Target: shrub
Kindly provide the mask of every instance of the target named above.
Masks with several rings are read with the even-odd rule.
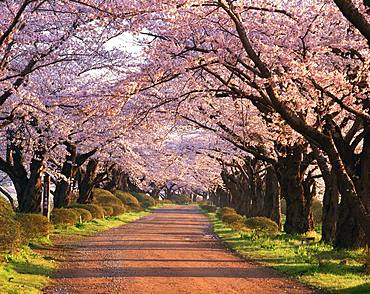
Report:
[[[228,224],[236,224],[238,223],[243,224],[244,220],[243,216],[242,216],[238,214],[224,214],[222,217],[222,221]]]
[[[164,204],[173,204],[174,202],[168,199],[164,199],[159,201],[161,202],[159,203]]]
[[[268,218],[264,217],[250,217],[252,218],[247,218],[244,223],[248,228],[256,231],[259,232],[271,234],[275,234],[279,231],[279,227],[278,226],[275,222]]]
[[[317,223],[321,223],[322,221],[323,210],[323,206],[321,202],[321,201],[316,198],[313,198],[311,206],[311,208],[313,215],[314,221]]]
[[[81,218],[82,222],[86,222],[92,220],[92,214],[87,209],[74,207],[70,207],[69,209],[73,209],[74,211],[78,213]]]
[[[235,209],[228,207],[223,207],[222,209],[221,207],[217,213],[217,216],[220,218],[222,218],[223,215],[230,214],[237,214],[235,210]]]
[[[20,223],[23,235],[26,240],[28,240],[41,237],[46,236],[52,231],[53,227],[46,217],[40,214],[34,214],[28,213],[26,214],[20,213],[16,215],[16,220]]]
[[[79,220],[79,214],[75,211],[73,209],[63,208],[54,208],[51,213],[51,222],[56,225],[75,225]]]
[[[143,208],[147,208],[155,205],[156,203],[155,199],[149,195],[148,195],[144,193],[135,193],[133,192],[132,194],[140,203]]]
[[[88,210],[91,214],[93,219],[99,219],[104,218],[105,212],[104,214],[104,209],[100,206],[96,204],[77,204],[77,203],[70,206],[73,208],[82,208]]]
[[[216,212],[217,208],[216,206],[207,204],[201,204],[198,206],[202,207],[200,208],[209,212]]]
[[[103,206],[104,211],[104,215],[107,216],[112,216],[113,214],[113,208],[109,206]]]
[[[126,208],[124,206],[112,205],[111,207],[113,210],[112,216],[117,216],[122,214],[126,212]]]
[[[0,252],[5,251],[14,251],[19,248],[23,241],[22,234],[21,226],[15,219],[15,213],[12,208],[10,204],[7,200],[0,198]]]
[[[128,206],[129,209],[136,211],[141,209],[141,206],[137,198],[136,198],[131,194],[129,192],[125,192],[118,190],[117,189],[114,193],[114,195],[122,201],[124,205]]]
[[[177,195],[173,195],[171,198],[172,202],[176,203],[177,204],[182,205],[189,204],[191,202],[191,198],[189,196],[181,194]]]
[[[94,202],[95,203],[101,206],[121,205],[122,206],[123,204],[121,200],[115,196],[110,192],[106,190],[97,188],[92,190]]]

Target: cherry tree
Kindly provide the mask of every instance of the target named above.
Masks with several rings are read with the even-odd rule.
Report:
[[[147,61],[140,72],[144,74],[142,89],[165,88],[164,83],[184,78],[187,82],[178,88],[183,92],[176,97],[185,97],[183,93],[210,93],[216,96],[226,96],[247,99],[264,115],[266,120],[283,121],[308,141],[313,147],[317,147],[326,153],[335,173],[342,198],[341,204],[337,247],[359,246],[359,230],[353,228],[358,222],[369,238],[367,194],[367,156],[368,86],[369,49],[367,42],[368,18],[364,4],[360,1],[315,1],[308,3],[293,1],[286,3],[279,1],[257,1],[252,5],[244,1],[221,1],[188,1],[184,2],[170,1],[137,21],[138,31],[146,30],[154,38],[147,50]],[[289,143],[284,149],[298,148],[294,153],[301,153],[299,145]],[[167,91],[163,90],[158,96],[165,96]]]

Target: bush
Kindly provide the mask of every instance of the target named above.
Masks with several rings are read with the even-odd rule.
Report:
[[[129,192],[125,192],[118,190],[117,189],[114,193],[114,195],[122,201],[124,205],[125,205],[131,210],[132,210],[136,211],[141,209],[141,206],[137,198],[136,198],[131,194]]]
[[[235,209],[228,207],[223,207],[222,209],[221,207],[217,213],[217,216],[220,218],[224,217],[223,216],[223,215],[230,214],[237,214],[237,211],[236,213]]]
[[[177,204],[182,205],[189,204],[191,202],[191,198],[189,196],[180,194],[178,195],[174,195],[171,197],[171,201]]]
[[[70,206],[73,208],[82,208],[88,210],[91,214],[93,219],[99,219],[104,218],[105,212],[104,214],[104,209],[100,206],[96,204],[77,204],[77,203]]]
[[[144,209],[148,208],[149,207],[154,206],[156,203],[155,199],[149,195],[148,195],[144,193],[132,193],[132,194],[139,202]]]
[[[92,214],[87,209],[74,207],[70,207],[69,209],[72,209],[79,214],[79,217],[81,217],[82,222],[86,222],[92,220]]]
[[[320,223],[322,222],[323,208],[322,202],[316,198],[313,198],[311,206],[311,211],[312,209],[313,216],[315,223]]]
[[[54,208],[51,213],[51,222],[56,225],[75,225],[79,220],[79,214],[75,211],[73,209],[63,208]]]
[[[228,224],[243,224],[244,220],[244,217],[238,214],[224,214],[222,217],[222,221]]]
[[[12,208],[10,204],[7,200],[0,198],[0,252],[7,251],[14,251],[19,248],[23,241],[22,234],[21,226],[15,219],[15,213]]]
[[[247,218],[244,223],[248,228],[256,231],[259,232],[271,234],[275,234],[278,233],[279,229],[278,225],[275,222],[268,218],[264,217],[250,217],[252,218]]]
[[[168,199],[162,199],[164,200],[160,200],[159,203],[164,204],[173,204],[174,202]]]
[[[112,216],[113,214],[113,208],[109,206],[103,206],[104,211],[104,215],[107,216]]]
[[[47,217],[44,216],[40,214],[34,214],[28,213],[26,214],[20,213],[16,215],[16,220],[20,223],[22,231],[22,233],[25,239],[28,240],[41,237],[46,236],[52,231],[53,227],[53,225],[48,221]]]
[[[92,190],[94,202],[95,203],[101,206],[121,205],[122,206],[123,204],[121,200],[115,196],[110,192],[106,190],[97,188]]]
[[[112,216],[117,216],[122,214],[126,212],[126,208],[124,206],[112,205],[111,207],[113,210]]]
[[[217,207],[212,205],[206,204],[199,204],[200,208],[209,212],[216,212],[217,208]]]

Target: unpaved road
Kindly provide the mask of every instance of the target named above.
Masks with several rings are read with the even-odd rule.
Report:
[[[101,233],[95,236],[87,238],[70,248],[66,260],[57,272],[52,286],[45,289],[43,293],[119,293],[148,294],[156,293],[165,294],[190,293],[202,294],[215,293],[239,294],[252,293],[315,293],[310,289],[306,288],[298,283],[283,277],[272,270],[255,264],[244,261],[230,252],[216,239],[211,234],[211,227],[207,218],[194,206],[177,206],[158,209],[152,214],[133,223]]]

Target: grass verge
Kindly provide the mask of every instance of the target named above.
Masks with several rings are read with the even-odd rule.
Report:
[[[11,254],[7,254],[0,256],[0,294],[17,294],[25,293],[29,294],[38,293],[49,283],[51,274],[58,264],[53,258],[36,253],[33,249],[52,245],[51,239],[62,237],[70,237],[75,236],[80,237],[87,236],[119,226],[136,220],[150,214],[151,210],[161,206],[157,206],[144,211],[134,212],[128,212],[118,216],[95,220],[73,226],[62,226],[55,229],[50,239],[45,238],[34,240],[27,246],[23,246],[17,253]]]
[[[364,249],[358,250],[334,250],[330,245],[318,243],[306,244],[301,244],[302,235],[289,235],[282,233],[275,236],[258,235],[252,231],[248,232],[233,230],[216,217],[215,213],[207,213],[213,224],[215,233],[229,246],[238,253],[248,259],[273,268],[308,285],[334,293],[352,293],[361,294],[370,293],[370,276],[364,273],[364,265],[365,253]]]

